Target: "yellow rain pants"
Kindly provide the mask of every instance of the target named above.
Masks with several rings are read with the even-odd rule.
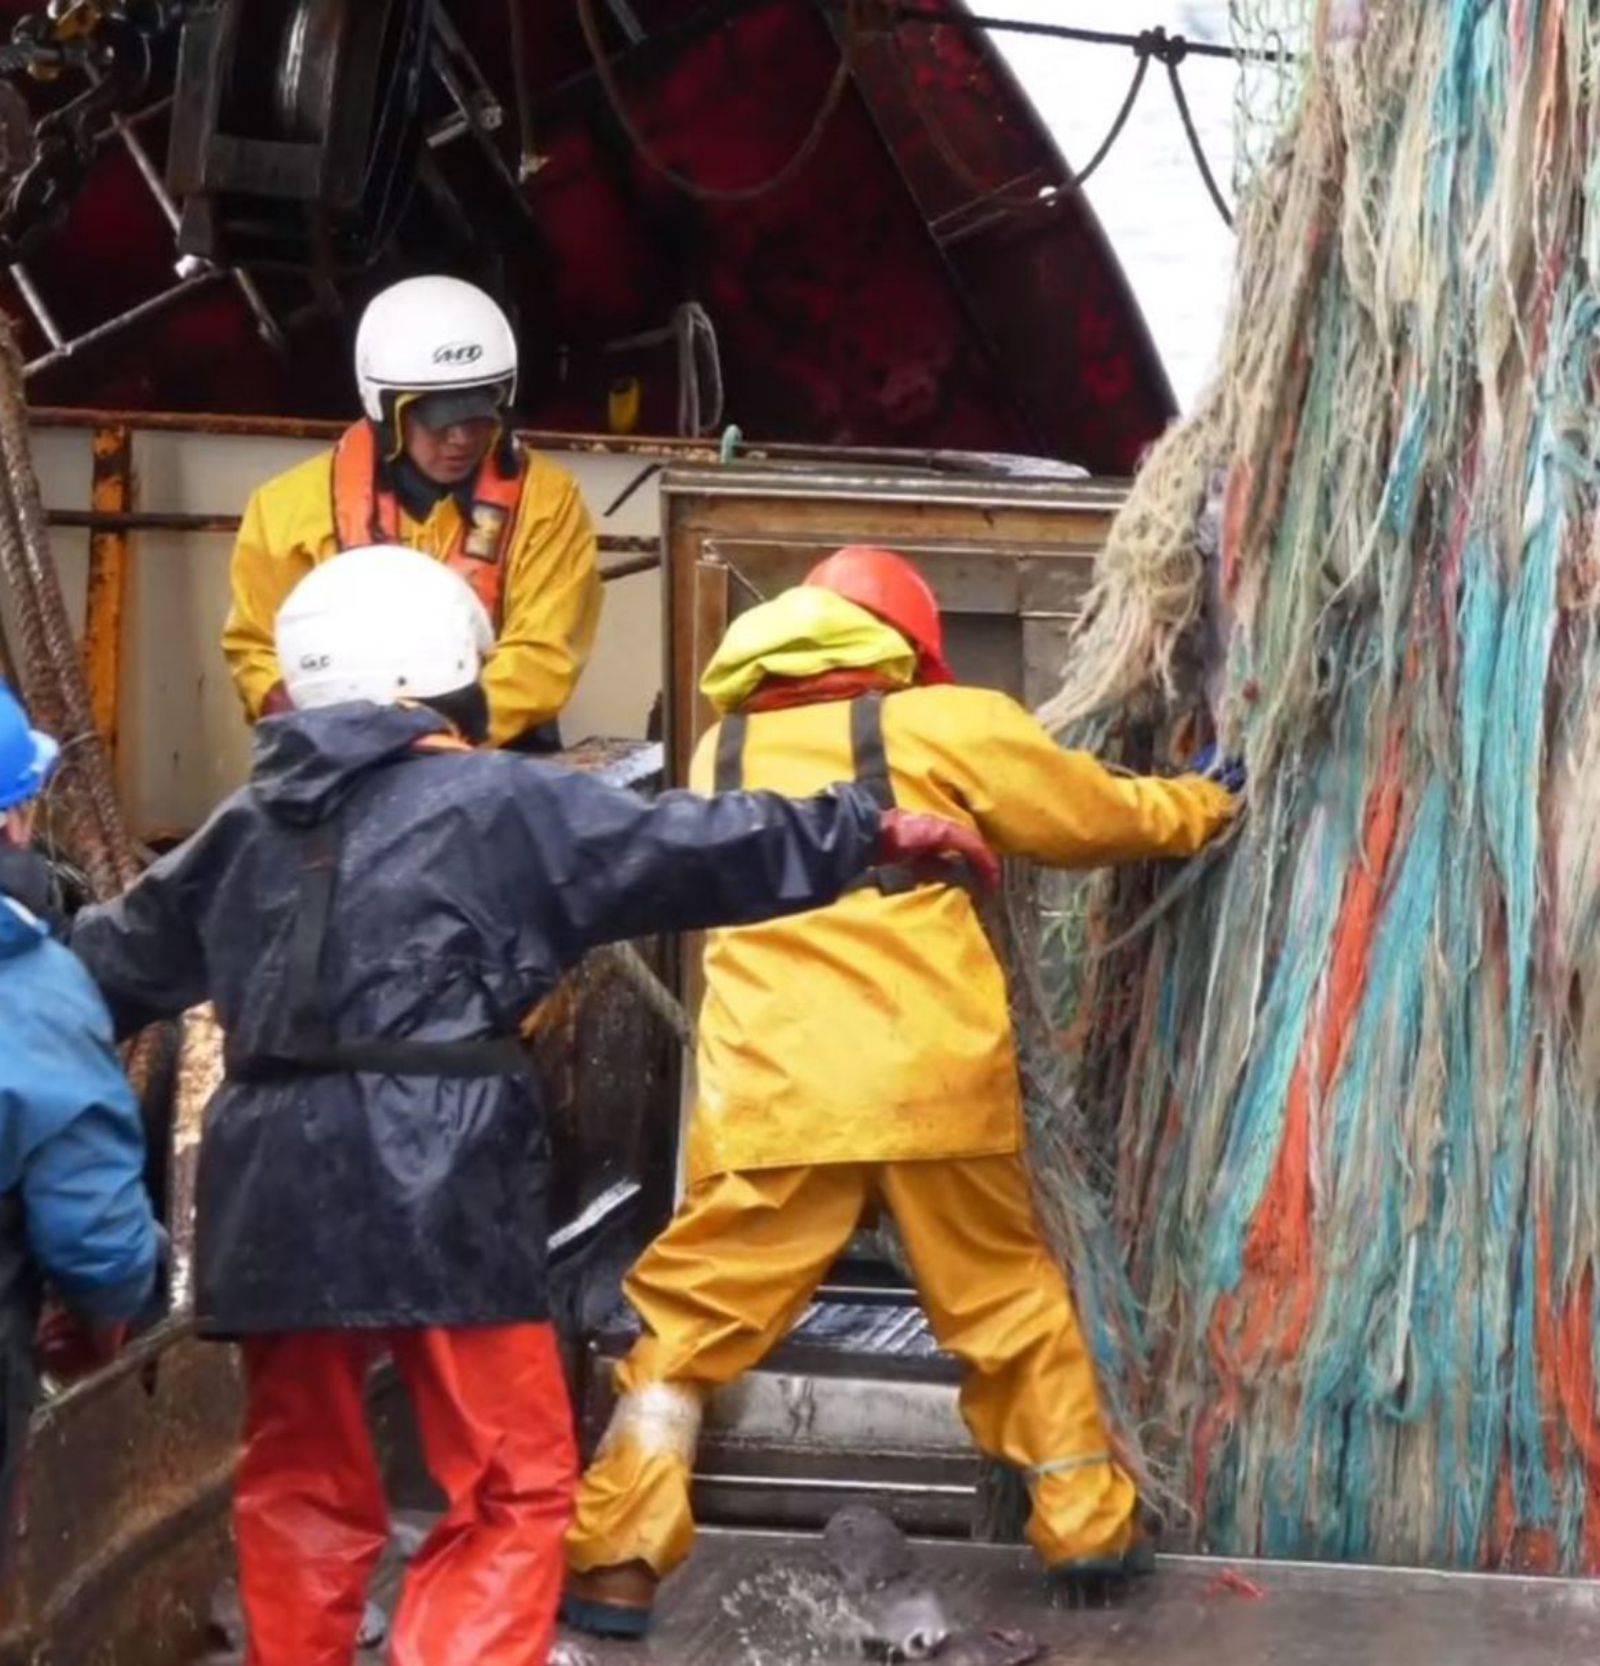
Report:
[[[1092,1365],[1064,1280],[1042,1245],[1020,1156],[1011,1154],[953,1160],[795,1167],[718,1174],[693,1186],[675,1218],[633,1269],[625,1288],[647,1331],[619,1368],[621,1399],[601,1449],[581,1484],[568,1550],[569,1566],[577,1573],[641,1559],[663,1576],[687,1557],[693,1543],[690,1478],[701,1403],[708,1392],[752,1368],[789,1330],[874,1201],[893,1214],[936,1338],[964,1366],[961,1412],[978,1447],[1025,1472],[1034,1504],[1028,1538],[1046,1564],[1120,1555],[1131,1543],[1137,1499],[1134,1484],[1111,1458]]]

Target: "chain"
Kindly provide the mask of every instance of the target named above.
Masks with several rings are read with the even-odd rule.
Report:
[[[0,49],[0,77],[24,74],[39,82],[53,82],[70,70],[87,76],[87,88],[33,125],[30,136],[7,134],[6,152],[24,162],[21,171],[0,180],[0,263],[19,262],[59,225],[88,174],[107,120],[143,93],[152,69],[152,39],[181,22],[184,0],[54,0],[46,10],[21,17]],[[14,89],[9,89],[11,119],[20,124],[22,107]]]

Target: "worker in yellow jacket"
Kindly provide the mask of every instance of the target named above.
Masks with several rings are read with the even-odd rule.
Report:
[[[787,1333],[871,1206],[885,1205],[897,1225],[937,1340],[966,1367],[960,1408],[978,1446],[1026,1474],[1033,1502],[1029,1538],[1044,1562],[1068,1578],[1128,1574],[1150,1561],[1138,1532],[1136,1487],[1111,1454],[1092,1363],[1065,1283],[1040,1239],[1022,1155],[1022,1101],[1004,975],[967,889],[879,870],[874,882],[817,911],[709,936],[698,1040],[698,1099],[688,1133],[687,1192],[678,1213],[630,1273],[625,1288],[645,1333],[619,1368],[617,1410],[582,1485],[568,1548],[567,1619],[608,1636],[644,1632],[656,1585],[691,1549],[690,1475],[704,1397],[757,1363]],[[703,791],[740,785],[799,795],[851,776],[891,803],[975,827],[996,850],[1065,868],[1197,852],[1231,821],[1237,800],[1214,780],[1131,778],[1061,747],[1008,696],[950,684],[935,597],[908,563],[884,551],[850,549],[828,559],[802,586],[745,613],[730,628],[701,685],[724,716],[696,751],[690,784]]]
[[[335,446],[258,489],[245,510],[232,562],[233,603],[221,643],[250,720],[289,708],[272,636],[278,610],[301,577],[338,551],[380,543],[401,544],[433,556],[467,580],[488,611],[498,643],[482,674],[492,744],[544,751],[560,747],[556,719],[570,697],[594,640],[601,604],[594,532],[575,481],[564,470],[518,445],[506,421],[517,374],[517,343],[508,320],[488,294],[451,277],[424,277],[394,285],[370,303],[357,333],[356,369],[365,415]]]

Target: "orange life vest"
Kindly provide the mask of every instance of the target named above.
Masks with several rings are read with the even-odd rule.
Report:
[[[498,449],[493,447],[482,463],[473,484],[470,511],[442,562],[469,584],[485,607],[497,631],[501,621],[506,548],[516,517],[527,472],[527,458],[518,450],[515,472],[508,476],[500,471]],[[393,491],[383,485],[375,430],[364,420],[350,427],[337,443],[333,454],[332,485],[335,533],[340,550],[400,541],[400,506]]]

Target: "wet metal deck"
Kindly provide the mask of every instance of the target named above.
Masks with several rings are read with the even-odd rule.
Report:
[[[1210,1666],[1593,1666],[1600,1657],[1600,1584],[1386,1570],[1172,1560],[1120,1608],[1072,1610],[1044,1582],[1025,1552],[952,1543],[921,1543],[918,1556],[958,1622],[1025,1628],[1047,1645],[1047,1666]],[[587,1646],[596,1666],[828,1666],[860,1657],[830,1636],[830,1595],[812,1537],[706,1532],[689,1566],[663,1588],[656,1632],[644,1644]],[[1259,1598],[1243,1594],[1218,1575],[1232,1568],[1262,1590]]]

